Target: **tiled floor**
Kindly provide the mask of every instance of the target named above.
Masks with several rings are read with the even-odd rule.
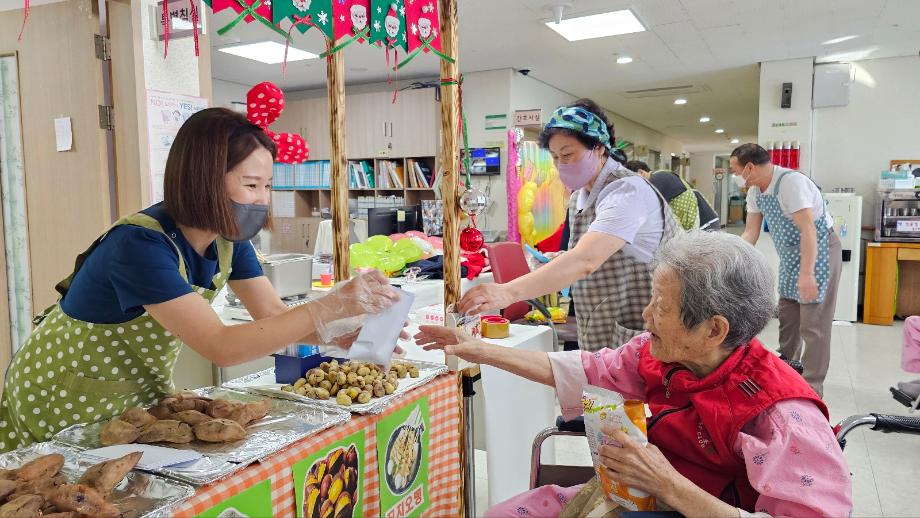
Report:
[[[900,367],[902,328],[900,321],[891,327],[843,324],[834,326],[830,369],[825,385],[825,398],[834,424],[853,414],[880,413],[906,414],[908,409],[892,399],[887,388],[897,382],[920,377],[904,373]],[[845,453],[853,476],[854,506],[853,517],[918,517],[920,510],[920,437],[905,435],[888,435],[862,428],[850,433]],[[591,465],[586,443],[583,439],[562,438],[556,442],[557,463]],[[488,506],[488,484],[486,472],[487,452],[477,451],[477,514],[482,514]],[[776,346],[779,326],[774,320],[760,336],[766,345]],[[775,253],[769,240],[763,240],[758,246],[775,263]]]

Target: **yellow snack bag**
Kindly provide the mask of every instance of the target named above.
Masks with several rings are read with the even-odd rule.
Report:
[[[604,445],[616,444],[602,431],[606,427],[611,426],[620,429],[631,438],[644,446],[648,444],[644,405],[641,401],[625,400],[620,393],[589,385],[584,388],[582,402],[584,410],[585,427],[593,462],[601,488],[608,499],[629,510],[636,511],[656,511],[655,498],[645,492],[622,485],[610,479],[600,461],[599,448]]]

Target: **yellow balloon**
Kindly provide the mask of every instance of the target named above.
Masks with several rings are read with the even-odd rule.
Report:
[[[518,213],[520,214],[529,213],[532,209],[535,200],[536,188],[532,189],[522,188],[518,194]]]
[[[530,212],[529,212],[519,214],[518,224],[521,235],[528,243],[532,243],[532,236],[534,233],[534,215]]]

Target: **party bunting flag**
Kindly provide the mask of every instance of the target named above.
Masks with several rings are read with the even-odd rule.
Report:
[[[237,0],[205,0],[205,3],[211,7],[214,13],[220,12],[228,8],[239,14],[243,13],[247,6],[251,6],[254,2],[250,0],[242,3]],[[257,7],[252,10],[267,19],[272,19],[272,4],[271,0],[262,0]],[[254,21],[252,14],[247,14],[244,20],[247,23]]]
[[[345,0],[272,0],[273,10],[273,22],[278,25],[285,17],[294,23],[310,14],[310,23],[300,23],[296,25],[299,31],[304,34],[312,25],[319,28],[325,35],[328,40],[333,38],[334,15],[333,2],[339,2]]]
[[[408,55],[397,65],[400,69],[411,61],[421,52],[432,52],[447,61],[451,62],[455,60],[441,52],[441,39],[439,14],[437,8],[437,0],[406,0],[406,18],[408,42]]]
[[[355,40],[362,44],[369,35],[369,23],[371,4],[370,0],[334,0],[333,6],[334,22],[334,41],[340,43],[341,38],[347,38],[348,43]]]
[[[371,0],[370,35],[370,42],[384,46],[388,49],[408,48],[405,18],[406,10],[402,0]]]

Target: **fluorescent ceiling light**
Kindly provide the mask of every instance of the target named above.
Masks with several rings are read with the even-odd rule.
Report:
[[[687,100],[684,98],[678,98],[674,100],[674,104],[677,105],[683,105],[687,104]]]
[[[702,116],[699,120],[700,123],[706,123],[710,122],[710,117],[708,116]]]
[[[731,145],[732,144],[737,144],[741,141],[737,138],[734,138],[730,140]]]
[[[721,128],[718,128],[717,130],[716,128],[714,132],[720,134],[724,133],[725,130]]]
[[[629,9],[610,12],[566,19],[558,23],[554,21],[546,22],[546,26],[555,31],[569,41],[575,41],[641,32],[647,30]]]
[[[822,42],[822,45],[831,45],[855,39],[859,36],[856,35],[850,35],[846,36],[835,38]]]
[[[263,42],[218,48],[219,51],[245,58],[268,64],[277,64],[284,61],[285,45],[272,41],[265,41]],[[288,48],[288,54],[287,58],[288,62],[312,59],[318,58],[318,55],[295,48],[292,46]]]
[[[632,58],[628,56],[622,56],[617,58],[617,63],[620,64],[629,64],[629,63],[633,62],[633,58]]]

